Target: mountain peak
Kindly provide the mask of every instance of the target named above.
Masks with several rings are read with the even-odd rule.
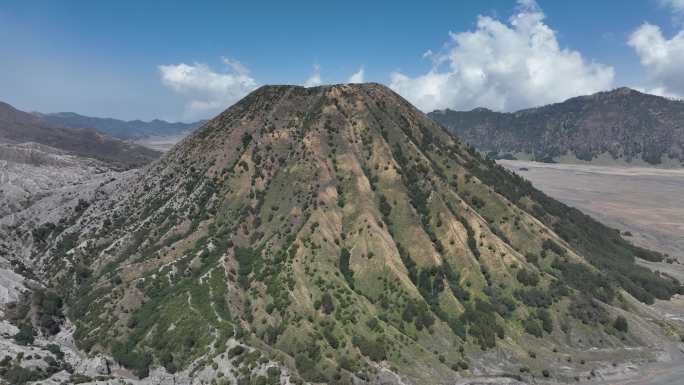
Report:
[[[613,91],[610,92],[620,95],[627,95],[635,93],[640,93],[640,92],[631,88],[622,86],[624,87],[615,88]]]
[[[587,96],[588,98],[605,97],[611,97],[620,98],[634,96],[643,96],[660,97],[656,95],[646,94],[632,88],[626,87],[623,86],[612,90],[600,92]]]
[[[373,384],[378,363],[385,361],[411,383],[448,382],[468,367],[464,358],[499,346],[511,360],[500,364],[506,372],[516,371],[520,362],[531,363],[527,348],[530,338],[549,338],[539,352],[550,355],[557,344],[570,354],[576,352],[559,326],[570,322],[596,299],[611,304],[623,288],[644,301],[672,295],[677,285],[634,264],[635,249],[612,231],[578,212],[546,197],[522,179],[502,169],[463,144],[389,88],[371,83],[334,85],[306,88],[299,86],[266,86],[259,88],[195,131],[144,172],[103,214],[90,207],[87,231],[77,231],[75,244],[95,245],[54,254],[53,269],[89,266],[89,280],[75,284],[70,306],[88,312],[78,323],[77,343],[114,352],[118,361],[131,367],[142,354],[172,368],[184,368],[221,354],[234,339],[281,359],[307,381],[353,383],[360,377]],[[614,345],[624,344],[618,335],[608,334],[600,324],[572,330],[572,339],[600,338]],[[581,310],[568,313],[568,305]]]

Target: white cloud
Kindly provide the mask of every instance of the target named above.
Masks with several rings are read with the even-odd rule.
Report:
[[[639,57],[642,66],[646,69],[651,83],[647,88],[658,94],[671,97],[677,97],[684,94],[684,30],[680,31],[670,39],[666,38],[659,27],[645,22],[631,34],[628,43],[635,51]]]
[[[414,77],[398,72],[391,73],[391,87],[425,111],[444,108],[467,109],[483,106],[497,110],[508,111],[560,101],[576,95],[592,93],[609,88],[613,85],[614,71],[612,67],[593,62],[587,62],[578,51],[560,48],[554,31],[544,23],[545,16],[534,0],[520,0],[516,13],[505,22],[484,16],[478,17],[477,27],[474,31],[450,33],[450,40],[442,54],[428,50],[424,56],[432,60],[433,66],[427,73]]]
[[[680,15],[684,15],[684,0],[662,0],[660,1],[662,5],[670,7],[675,13]]]
[[[228,58],[221,58],[226,70],[219,72],[215,72],[208,65],[201,63],[187,64],[183,63],[172,65],[163,65],[157,66],[160,72],[162,83],[176,92],[189,98],[186,107],[186,117],[205,116],[209,113],[219,112],[235,102],[257,87],[257,82],[250,74],[248,69],[239,62]]]
[[[363,83],[364,81],[364,69],[362,66],[358,71],[351,75],[348,80],[348,83]]]
[[[313,87],[321,85],[322,83],[320,71],[320,66],[317,64],[315,64],[313,73],[310,76],[304,83],[305,88],[306,87]]]

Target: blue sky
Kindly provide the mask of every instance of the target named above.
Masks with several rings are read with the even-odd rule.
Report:
[[[684,71],[678,72],[674,60],[684,56],[684,36],[678,39],[684,7],[683,0],[577,1],[430,1],[399,2],[395,1],[240,1],[5,1],[0,8],[0,99],[23,109],[45,112],[72,111],[89,115],[133,119],[191,120],[213,115],[259,84],[316,84],[316,66],[321,83],[345,82],[362,68],[364,74],[354,79],[386,83],[423,109],[444,108],[464,109],[482,105],[503,111],[559,100],[571,95],[626,85],[669,96],[680,96],[684,87],[669,85],[684,83]],[[530,70],[530,57],[538,57],[541,64],[553,70],[542,82],[520,74]],[[665,59],[648,50],[659,43],[668,52]],[[540,47],[527,47],[525,42],[539,36],[547,42]],[[493,48],[496,52],[484,58],[478,54]],[[505,51],[510,44],[520,57]],[[516,24],[531,23],[529,28],[517,29]],[[501,63],[511,64],[511,68],[500,70]],[[638,30],[647,22],[651,30]]]

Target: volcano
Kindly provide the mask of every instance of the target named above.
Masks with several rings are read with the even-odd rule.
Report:
[[[201,370],[220,356],[235,363],[235,371],[220,374],[239,383],[254,381],[260,360],[277,362],[291,374],[292,382],[434,384],[479,374],[568,379],[558,360],[571,367],[591,364],[590,348],[613,349],[648,345],[644,330],[652,326],[639,308],[658,299],[667,299],[680,290],[680,282],[635,265],[635,257],[658,260],[664,256],[624,242],[619,233],[544,195],[521,177],[496,165],[463,143],[387,87],[375,83],[316,87],[262,86],[207,123],[137,175],[111,198],[92,203],[75,222],[53,238],[53,246],[41,256],[46,261],[42,273],[64,297],[79,348],[108,354],[143,378],[151,367],[164,367],[167,372]]]

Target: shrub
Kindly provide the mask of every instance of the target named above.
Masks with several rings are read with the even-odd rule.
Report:
[[[229,359],[231,359],[244,353],[245,351],[245,347],[241,345],[237,345],[230,349],[229,348],[228,355]]]
[[[540,323],[537,319],[531,317],[529,318],[523,322],[524,328],[527,333],[539,338],[543,337],[543,332],[542,327]]]
[[[243,288],[248,288],[250,283],[250,274],[258,267],[261,262],[261,256],[259,252],[249,247],[241,248],[243,247],[235,247],[235,255],[238,262],[238,281]]]
[[[490,303],[477,299],[474,304],[468,303],[465,307],[465,311],[461,316],[461,320],[468,325],[469,334],[475,338],[480,346],[483,350],[496,347],[496,337],[504,338],[504,328],[496,322],[496,310]]]
[[[572,301],[569,308],[570,314],[575,318],[581,321],[585,324],[589,325],[606,324],[608,321],[608,315],[605,309],[601,305],[591,298],[584,296],[575,296]]]
[[[502,317],[506,318],[512,315],[516,308],[517,307],[515,301],[504,293],[502,290],[498,289],[488,286],[483,290],[490,298],[491,303],[497,313]]]
[[[525,256],[526,260],[528,263],[537,264],[538,262],[538,256],[535,254],[530,253],[526,253]]]
[[[330,346],[334,349],[337,349],[339,346],[339,342],[338,340],[333,333],[334,330],[332,326],[328,325],[330,326],[326,326],[323,330],[323,335],[326,340]]]
[[[373,361],[379,362],[386,359],[386,349],[383,337],[379,337],[374,340],[365,337],[360,335],[354,335],[352,338],[352,344],[360,350],[362,354],[368,357]]]
[[[615,292],[611,284],[609,279],[601,274],[594,272],[586,266],[582,264],[563,261],[557,258],[552,264],[552,267],[560,271],[564,282],[578,290],[588,293],[593,297],[607,303],[611,302],[615,296]]]
[[[526,286],[536,286],[539,282],[539,277],[536,273],[526,269],[523,269],[519,270],[516,276],[517,280]]]
[[[543,250],[550,250],[554,252],[556,254],[560,256],[564,256],[566,254],[566,250],[554,241],[550,239],[547,239],[543,241],[542,246]]]
[[[247,132],[244,132],[241,138],[241,140],[242,146],[246,148],[252,140],[252,136]]]
[[[120,364],[125,367],[131,369],[140,379],[147,377],[149,374],[149,367],[152,362],[152,357],[150,353],[146,352],[141,352],[136,349],[130,344],[126,344],[118,342],[112,346],[112,357]]]
[[[347,248],[342,248],[340,252],[339,263],[339,267],[340,271],[352,290],[354,288],[353,275],[353,270],[352,272],[349,265],[350,261],[351,254]]]
[[[53,354],[56,358],[60,360],[64,358],[64,354],[59,346],[60,345],[53,344],[49,344],[46,346],[46,350],[47,350]]]
[[[24,368],[19,365],[14,365],[4,373],[4,379],[8,381],[9,384],[23,384],[40,380],[46,376],[43,373],[26,368]]]
[[[321,310],[326,314],[330,314],[334,311],[335,307],[333,299],[331,295],[327,292],[325,293],[324,293],[321,299]]]
[[[32,326],[30,324],[21,326],[20,330],[14,335],[14,339],[18,345],[31,345],[34,341],[34,334],[33,336],[34,331]]]
[[[166,352],[161,356],[160,360],[160,364],[165,368],[168,373],[173,374],[177,371],[177,367],[174,361],[172,354],[170,352]]]
[[[385,196],[384,195],[380,195],[380,203],[379,208],[382,215],[386,222],[391,213],[392,207],[388,202]]]
[[[267,369],[267,373],[268,377],[275,378],[279,377],[281,374],[281,370],[279,367],[275,366],[272,366]]]
[[[316,367],[316,362],[305,353],[299,353],[295,355],[295,364],[298,371],[301,376],[306,380],[312,382],[323,382],[325,378]]]
[[[526,290],[516,290],[514,293],[515,297],[524,303],[525,305],[535,307],[542,307],[546,308],[551,306],[553,302],[552,298],[544,291],[537,288],[534,288]]]
[[[543,330],[548,333],[551,333],[553,330],[553,322],[550,313],[547,309],[538,309],[537,314],[538,319],[541,321]]]
[[[38,310],[38,324],[43,331],[50,335],[54,335],[60,332],[59,320],[64,317],[62,307],[63,309],[63,303],[61,298],[53,292],[40,289],[33,292],[32,301]]]
[[[627,332],[629,327],[627,319],[623,316],[618,316],[614,322],[613,325],[616,330],[626,333]]]

